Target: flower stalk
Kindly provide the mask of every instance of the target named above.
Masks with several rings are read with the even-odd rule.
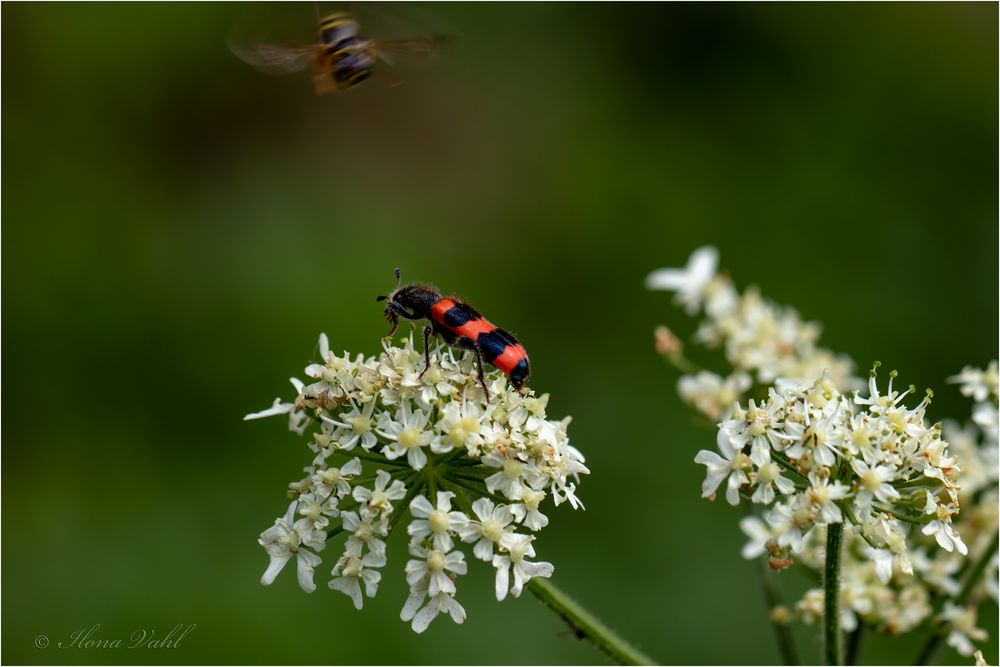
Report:
[[[536,578],[531,580],[526,587],[544,604],[564,620],[578,637],[588,640],[599,650],[612,659],[616,664],[627,665],[653,665],[657,664],[654,660],[624,640],[597,618],[547,579]]]
[[[835,523],[827,526],[826,555],[824,573],[824,647],[825,665],[841,665],[840,638],[840,612],[839,608],[840,586],[840,567],[842,547],[843,523]]]

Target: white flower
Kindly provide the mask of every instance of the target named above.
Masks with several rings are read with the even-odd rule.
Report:
[[[949,597],[953,597],[960,592],[960,583],[953,576],[961,570],[962,561],[959,557],[948,554],[936,553],[934,558],[930,558],[923,548],[913,551],[911,560],[913,567],[920,575],[922,579],[938,589]],[[988,577],[983,579],[989,581]]]
[[[756,558],[762,555],[766,552],[766,545],[773,537],[772,531],[769,526],[757,517],[749,516],[741,519],[739,523],[739,527],[751,540],[744,545],[741,551],[742,558],[750,560]]]
[[[520,497],[516,498],[521,503],[513,503],[509,508],[515,519],[531,530],[538,531],[548,525],[549,519],[538,508],[546,496],[545,492],[525,486],[522,491]]]
[[[385,554],[385,543],[382,538],[388,536],[388,523],[386,518],[365,507],[361,507],[360,514],[353,511],[342,512],[341,517],[344,530],[352,534],[345,543],[345,554],[361,557],[365,544],[370,552]]]
[[[274,525],[260,535],[259,543],[267,552],[270,557],[270,563],[261,579],[261,585],[270,585],[289,560],[295,555],[297,562],[298,585],[306,592],[311,592],[316,589],[313,581],[314,569],[322,561],[317,555],[305,547],[310,547],[316,551],[322,550],[325,545],[326,533],[314,531],[310,523],[304,519],[292,523],[298,503],[292,501],[284,516],[276,520]]]
[[[422,495],[415,496],[410,503],[410,512],[416,518],[408,526],[407,531],[412,538],[419,542],[429,535],[433,535],[433,544],[435,549],[444,552],[450,551],[453,546],[452,534],[460,533],[465,527],[468,522],[468,517],[461,512],[451,510],[451,500],[455,494],[450,492],[444,492],[438,491],[436,495],[436,508]]]
[[[717,437],[717,445],[723,456],[708,450],[701,450],[694,459],[695,462],[707,466],[706,477],[702,486],[702,497],[706,498],[713,497],[716,490],[722,482],[728,478],[726,497],[728,503],[732,505],[739,505],[739,491],[742,486],[750,482],[745,471],[751,467],[751,459],[738,448],[731,445],[731,435],[726,429],[720,428]]]
[[[329,524],[330,519],[339,517],[338,499],[335,495],[326,497],[311,493],[305,493],[298,498],[297,514],[308,522],[312,529],[324,531]]]
[[[464,608],[455,600],[453,594],[441,592],[431,598],[427,605],[421,609],[420,605],[427,599],[427,584],[422,582],[412,588],[409,596],[401,612],[400,616],[403,621],[412,621],[411,628],[418,634],[423,632],[440,613],[448,613],[456,624],[462,624],[467,616]]]
[[[950,624],[947,644],[964,656],[971,656],[975,649],[972,641],[983,641],[988,638],[987,633],[981,629],[976,627],[976,609],[972,607],[963,608],[946,600],[940,619]]]
[[[716,274],[719,254],[715,247],[705,246],[693,251],[685,268],[681,269],[666,268],[655,271],[647,276],[645,285],[648,289],[672,291],[676,292],[675,302],[684,305],[687,313],[692,316],[700,308],[706,287]]]
[[[938,505],[932,493],[928,490],[926,494],[925,513],[937,516],[922,528],[922,534],[934,537],[939,545],[948,552],[956,550],[963,555],[968,555],[968,549],[958,534],[951,525],[950,512],[945,508]]]
[[[375,486],[373,490],[362,486],[355,486],[352,493],[354,499],[360,503],[364,503],[373,511],[386,515],[392,513],[393,509],[391,501],[402,499],[406,494],[406,486],[399,480],[391,480],[390,474],[384,470],[379,470],[376,474]]]
[[[997,395],[998,383],[998,362],[994,359],[984,371],[971,366],[966,366],[958,375],[948,378],[948,382],[960,384],[960,392],[965,396],[972,397],[974,401],[980,403],[986,401],[990,395]]]
[[[282,402],[280,398],[276,398],[270,408],[255,413],[251,413],[244,416],[244,421],[253,420],[283,414],[289,414],[289,429],[301,436],[310,418],[296,403],[288,403]],[[303,388],[303,383],[295,377],[289,379],[295,390],[298,396]]]
[[[322,417],[323,421],[346,431],[346,435],[341,436],[339,443],[339,448],[346,451],[353,449],[359,442],[364,450],[371,450],[377,443],[377,439],[373,430],[372,417],[376,402],[369,402],[362,411],[351,399],[351,411],[339,414],[339,421],[329,417]]]
[[[840,454],[840,448],[845,438],[843,426],[840,422],[843,405],[842,401],[827,402],[829,414],[819,413],[822,418],[810,418],[810,409],[803,411],[804,423],[786,423],[784,438],[796,442],[786,450],[789,457],[797,459],[802,458],[810,450],[818,465],[832,467]]]
[[[346,554],[338,562],[331,572],[334,577],[328,584],[331,589],[342,592],[350,597],[356,609],[361,610],[363,606],[363,602],[360,583],[365,583],[365,595],[372,599],[376,594],[381,575],[375,568],[384,567],[386,560],[384,552],[371,552],[361,558],[355,555]]]
[[[874,497],[883,502],[888,503],[899,497],[899,492],[888,483],[896,478],[893,471],[890,467],[883,465],[870,466],[862,460],[852,458],[851,463],[853,469],[860,479],[860,489],[857,496],[858,504],[863,507],[869,505]]]
[[[811,511],[805,505],[800,496],[793,496],[793,504],[778,502],[772,506],[772,510],[765,515],[765,519],[770,526],[779,546],[787,546],[797,552],[802,549],[803,537],[814,525]]]
[[[518,498],[524,493],[524,477],[530,473],[535,479],[539,474],[534,467],[514,457],[505,456],[496,452],[492,452],[483,456],[481,462],[487,466],[500,468],[500,471],[488,477],[484,481],[489,493],[495,493],[499,491],[511,499]]]
[[[341,467],[326,467],[316,471],[313,477],[318,493],[323,496],[330,495],[335,495],[342,498],[351,494],[351,479],[362,472],[362,466],[358,458],[353,458]]]
[[[519,597],[525,583],[535,577],[550,577],[554,569],[551,563],[545,562],[530,562],[525,559],[536,555],[531,544],[534,536],[512,533],[508,533],[501,538],[501,546],[507,551],[507,555],[494,555],[492,562],[497,571],[496,578],[496,594],[498,601],[503,601],[508,591],[508,586],[512,596]],[[513,565],[514,581],[513,585],[509,586],[509,571]]]
[[[768,457],[766,461],[760,464],[754,476],[753,482],[757,486],[751,498],[752,502],[766,504],[771,503],[775,497],[774,486],[781,494],[788,495],[795,491],[794,483],[782,475],[781,468]]]
[[[476,558],[487,562],[491,561],[494,553],[494,546],[500,543],[505,534],[513,532],[511,525],[515,517],[509,507],[503,504],[495,505],[490,499],[480,498],[473,503],[472,508],[479,521],[470,520],[460,531],[460,535],[463,542],[470,543],[474,542],[473,553]]]
[[[378,434],[393,442],[383,448],[382,452],[388,459],[393,460],[405,455],[410,466],[416,470],[422,469],[427,461],[427,457],[422,448],[433,444],[436,440],[434,432],[425,428],[428,422],[428,414],[420,409],[412,410],[408,402],[403,400],[394,420],[389,420],[384,429],[377,430]]]
[[[453,401],[447,404],[442,411],[442,417],[436,426],[446,436],[434,442],[431,448],[435,453],[444,453],[450,451],[455,447],[464,448],[476,454],[483,443],[483,439],[480,433],[482,428],[483,410],[474,402],[464,399],[460,402]]]
[[[843,519],[841,510],[835,502],[848,497],[850,493],[850,487],[835,481],[831,482],[829,478],[823,477],[816,472],[810,472],[808,478],[812,486],[807,492],[808,499],[814,509],[819,511],[821,524],[841,523]]]
[[[737,371],[725,378],[707,371],[701,371],[696,374],[688,374],[680,376],[677,386],[678,393],[682,400],[694,407],[710,419],[717,420],[729,411],[733,404],[739,400],[752,383],[751,377],[745,372]]]
[[[458,551],[446,552],[436,549],[428,549],[412,542],[409,547],[410,554],[418,558],[407,561],[405,569],[407,582],[412,587],[425,580],[427,586],[427,592],[432,598],[442,592],[453,595],[456,591],[454,582],[447,572],[451,572],[457,575],[464,575],[467,571],[467,566],[464,560],[464,555]]]
[[[976,406],[973,411],[972,420],[983,432],[988,442],[996,444],[998,439],[998,428],[1000,428],[997,407],[989,403],[983,403]]]

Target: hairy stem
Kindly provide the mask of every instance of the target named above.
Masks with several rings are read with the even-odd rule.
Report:
[[[629,665],[656,665],[655,661],[627,642],[558,588],[549,579],[535,578],[529,581],[526,587],[544,604],[564,620],[579,637],[587,640],[613,660],[616,664]]]
[[[839,609],[841,546],[843,534],[843,523],[836,523],[827,525],[827,536],[824,573],[824,652],[826,665],[841,665]]]
[[[1000,533],[994,533],[993,539],[975,562],[969,571],[962,588],[952,602],[958,606],[964,605],[967,601],[975,587],[979,583],[986,568],[993,555],[997,551],[1000,540]],[[913,665],[925,665],[930,662],[947,633],[947,627],[939,627],[933,632],[920,651],[914,661]]]

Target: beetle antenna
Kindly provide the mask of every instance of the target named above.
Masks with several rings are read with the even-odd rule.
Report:
[[[400,285],[401,279],[401,272],[399,267],[396,267],[394,272],[397,279],[397,283],[396,288],[398,289]]]
[[[388,296],[384,295],[380,295],[376,297],[376,301],[379,302],[388,299]]]

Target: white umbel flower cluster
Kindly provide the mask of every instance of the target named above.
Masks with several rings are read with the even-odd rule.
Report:
[[[715,422],[725,415],[735,401],[742,400],[754,382],[763,386],[770,385],[780,378],[791,383],[809,384],[825,372],[829,381],[842,392],[860,388],[862,381],[853,374],[854,364],[849,357],[837,354],[816,345],[822,329],[818,323],[803,321],[794,309],[776,304],[762,297],[757,289],[751,287],[741,294],[726,275],[718,274],[718,250],[708,245],[695,251],[685,269],[660,269],[647,276],[646,284],[650,289],[676,291],[678,302],[685,305],[687,314],[694,316],[701,312],[704,316],[694,336],[695,342],[713,348],[722,348],[733,373],[725,377],[706,370],[683,374],[677,384],[681,399]],[[663,339],[665,329],[658,330],[658,341]]]
[[[841,627],[850,631],[862,624],[892,635],[927,627],[943,632],[954,649],[968,656],[987,635],[975,626],[976,610],[982,599],[997,599],[998,453],[997,362],[984,369],[968,367],[950,380],[975,402],[970,423],[964,425],[949,420],[929,426],[925,414],[930,396],[914,402],[911,389],[898,391],[893,372],[883,388],[872,371],[866,392],[847,357],[816,347],[819,325],[803,323],[792,309],[762,300],[754,289],[740,295],[727,277],[716,274],[718,257],[714,247],[697,250],[686,269],[656,271],[647,279],[650,288],[676,290],[689,315],[705,313],[694,339],[722,349],[730,369],[719,374],[699,369],[682,355],[683,343],[664,326],[656,330],[657,351],[683,371],[677,390],[684,401],[718,424],[717,451],[701,451],[695,460],[707,466],[703,493],[707,498],[721,492],[732,505],[747,501],[756,511],[739,522],[749,540],[741,551],[745,558],[765,557],[774,571],[794,566],[820,572],[825,560],[826,525],[842,523],[848,526],[841,558]],[[823,615],[823,589],[811,589],[794,605],[799,621],[815,624]],[[972,564],[991,557],[981,580],[970,580]]]
[[[407,513],[410,517],[406,530],[411,558],[403,570],[411,591],[400,613],[416,632],[422,632],[441,613],[460,623],[465,620],[465,610],[456,599],[456,578],[467,573],[466,552],[496,568],[496,599],[519,595],[530,578],[552,576],[552,564],[535,560],[534,535],[548,524],[543,501],[581,507],[576,491],[579,475],[589,473],[581,453],[569,443],[566,432],[570,417],[557,422],[546,418],[547,397],[515,392],[498,370],[487,374],[489,401],[478,382],[472,354],[458,361],[449,349],[432,351],[428,368],[410,336],[399,347],[386,340],[380,357],[333,355],[326,336],[320,335],[319,345],[322,362],[307,366],[308,385],[292,377],[296,397],[288,403],[277,398],[269,409],[246,416],[246,420],[288,414],[290,430],[301,435],[314,426],[308,445],[312,458],[303,478],[289,484],[290,506],[258,540],[271,559],[261,582],[267,586],[294,556],[301,588],[310,593],[321,553],[343,533],[343,550],[332,566],[329,588],[345,593],[357,608],[376,594],[386,560],[386,541]]]
[[[929,396],[910,409],[903,402],[910,391],[896,392],[891,378],[886,393],[880,393],[873,370],[868,395],[844,396],[825,376],[810,386],[770,388],[767,399],[758,406],[752,399],[745,408],[736,404],[729,419],[720,423],[717,440],[719,453],[702,450],[694,460],[708,467],[702,495],[713,499],[717,488],[725,482],[727,502],[736,506],[742,498],[769,508],[765,516],[773,552],[781,560],[800,550],[813,527],[848,522],[874,551],[886,553],[876,572],[883,584],[891,578],[893,565],[906,574],[913,573],[907,549],[908,526],[919,526],[924,534],[933,536],[941,548],[966,555],[968,549],[952,525],[952,516],[958,513],[958,465],[941,436],[940,427],[927,425],[924,418]]]

